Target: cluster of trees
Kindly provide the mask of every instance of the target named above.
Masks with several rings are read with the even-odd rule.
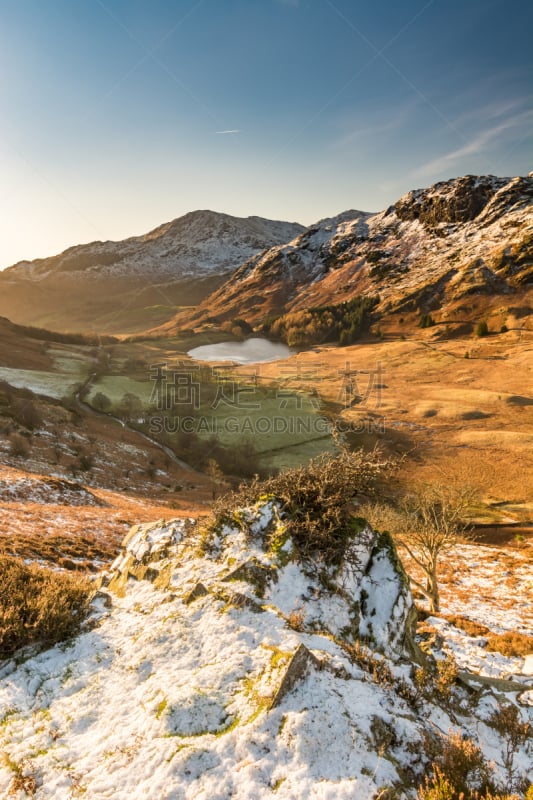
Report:
[[[252,441],[246,440],[225,447],[215,435],[208,438],[203,438],[194,432],[181,431],[175,434],[158,437],[169,446],[184,460],[196,469],[207,473],[212,480],[214,494],[221,486],[226,485],[223,476],[233,476],[246,479],[265,473],[260,465],[258,454]]]
[[[209,472],[215,462],[221,474],[243,478],[250,478],[262,472],[258,455],[252,441],[246,440],[226,446],[214,435],[207,437],[201,436],[193,430],[176,430],[175,417],[198,417],[215,402],[218,394],[227,392],[230,399],[235,390],[232,383],[226,390],[218,384],[210,368],[200,368],[191,375],[198,385],[185,386],[186,394],[191,395],[178,402],[173,402],[172,392],[168,395],[169,404],[163,403],[160,408],[145,408],[141,399],[135,394],[128,392],[123,395],[120,401],[115,403],[104,393],[100,391],[93,396],[90,402],[93,408],[101,413],[111,413],[127,421],[131,427],[148,434],[154,439],[171,448],[178,456],[196,469]],[[163,418],[167,418],[168,422],[162,421],[160,433],[150,429],[150,422],[154,413]]]
[[[240,318],[229,320],[222,323],[220,327],[221,331],[229,333],[238,339],[241,339],[253,333],[253,328],[247,321]]]
[[[369,328],[371,321],[371,313],[379,301],[379,297],[362,295],[340,304],[322,306],[300,311],[289,312],[266,324],[264,330],[270,336],[281,339],[291,346],[304,346],[327,342],[337,342],[344,346],[353,343]]]
[[[135,393],[125,392],[118,404],[113,408],[112,400],[103,392],[97,392],[93,397],[91,401],[92,407],[97,411],[104,413],[108,413],[112,411],[119,416],[131,422],[143,417],[144,415],[144,409],[142,401]]]

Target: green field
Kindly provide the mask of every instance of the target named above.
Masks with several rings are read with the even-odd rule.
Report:
[[[149,408],[150,400],[153,385],[151,381],[139,381],[127,376],[115,375],[105,375],[98,378],[96,382],[91,385],[91,389],[86,399],[91,403],[97,393],[102,393],[110,399],[113,406],[118,406],[126,393],[130,393],[138,396],[144,407]]]
[[[87,352],[87,348],[76,348],[73,346],[53,346],[47,348],[47,354],[52,359],[54,366],[58,372],[84,377],[88,375],[94,363],[94,359],[89,356]]]
[[[196,433],[204,442],[214,437],[228,450],[251,442],[263,468],[279,468],[299,464],[333,446],[328,424],[316,399],[304,392],[287,388],[287,381],[279,380],[265,385],[228,368],[217,374],[207,362],[193,362],[185,353],[193,347],[232,338],[226,334],[205,332],[198,336],[188,334],[180,338],[153,340],[130,340],[92,348],[74,345],[51,344],[45,349],[54,367],[50,371],[0,368],[0,377],[16,387],[27,388],[36,393],[59,399],[73,394],[95,372],[95,377],[84,400],[93,406],[97,394],[102,393],[110,400],[112,413],[120,413],[124,394],[136,395],[149,418],[168,415],[168,437],[164,437],[179,450],[178,437],[183,430],[182,421],[186,417],[189,432]],[[174,393],[183,375],[188,376],[189,385],[195,385],[197,403],[191,403],[191,397],[179,397]],[[164,376],[159,393],[154,377],[156,365],[160,365]],[[171,398],[170,408],[161,403],[161,393],[169,390]],[[191,386],[185,385],[185,396]]]

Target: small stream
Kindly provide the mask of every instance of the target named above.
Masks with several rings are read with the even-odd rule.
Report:
[[[97,410],[81,399],[81,395],[89,388],[96,375],[93,373],[77,391],[74,396],[75,400],[82,409],[95,416],[105,417],[109,419],[112,419],[118,423],[124,428],[147,441],[162,451],[176,464],[181,468],[187,471],[196,472],[193,467],[178,457],[171,448],[156,439],[141,431],[129,425],[126,421],[111,413]]]

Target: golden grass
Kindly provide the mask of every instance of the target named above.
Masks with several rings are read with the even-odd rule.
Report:
[[[118,553],[124,536],[133,524],[183,516],[197,517],[208,513],[208,508],[202,503],[195,503],[191,497],[183,497],[183,493],[177,494],[171,505],[163,504],[163,497],[148,498],[90,487],[90,491],[97,499],[100,504],[89,506],[70,506],[66,504],[45,505],[23,498],[13,502],[0,502],[0,555],[15,556],[32,561],[39,561],[62,569],[94,572],[110,563]],[[30,486],[27,495],[31,497],[31,485],[40,481],[39,475],[0,465],[0,481],[7,483],[25,480]]]
[[[476,483],[483,493],[499,501],[522,502],[533,493],[533,462],[529,456],[533,439],[533,406],[509,402],[513,397],[533,398],[531,362],[533,342],[496,336],[483,343],[467,338],[432,342],[421,333],[410,340],[388,339],[380,343],[370,342],[344,347],[325,346],[299,353],[283,364],[283,375],[292,369],[295,377],[291,384],[294,389],[314,388],[331,408],[335,407],[344,419],[360,420],[362,416],[382,415],[385,425],[385,435],[374,434],[373,440],[392,453],[408,452],[403,472],[406,480],[434,481],[436,475]],[[382,371],[379,392],[374,385],[365,403],[343,411],[338,401],[345,369],[363,371],[358,379],[363,389],[369,385],[368,372],[375,371],[379,365]],[[275,382],[280,376],[280,363],[261,364],[260,375],[263,382]],[[476,349],[469,359],[464,358],[465,349]],[[235,370],[245,375],[249,367],[243,366]]]
[[[456,627],[462,630],[470,636],[476,637],[485,635],[490,632],[490,629],[486,626],[469,619],[463,616],[455,614],[457,615],[449,615],[445,616],[446,620]]]
[[[0,555],[0,659],[9,658],[20,648],[30,644],[41,643],[47,645],[51,645],[68,637],[77,632],[87,612],[92,591],[90,582],[86,578],[50,570],[34,564],[28,566],[18,559]]]
[[[492,634],[488,637],[487,648],[489,651],[498,652],[508,657],[519,657],[533,654],[533,637],[515,631],[511,631],[500,634]]]

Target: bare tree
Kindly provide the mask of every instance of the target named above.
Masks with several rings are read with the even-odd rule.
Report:
[[[210,479],[212,490],[212,499],[215,500],[217,496],[217,491],[223,487],[228,485],[223,472],[215,459],[209,459],[206,471],[206,474]]]
[[[439,612],[440,602],[438,579],[439,560],[442,555],[451,550],[463,539],[472,539],[472,529],[467,520],[467,513],[476,496],[476,490],[467,486],[462,487],[440,484],[424,484],[418,486],[401,500],[397,508],[381,505],[374,505],[360,510],[367,515],[374,526],[383,529],[388,529],[393,535],[398,546],[404,548],[423,573],[423,581],[411,580],[412,584],[428,599],[430,612]]]

